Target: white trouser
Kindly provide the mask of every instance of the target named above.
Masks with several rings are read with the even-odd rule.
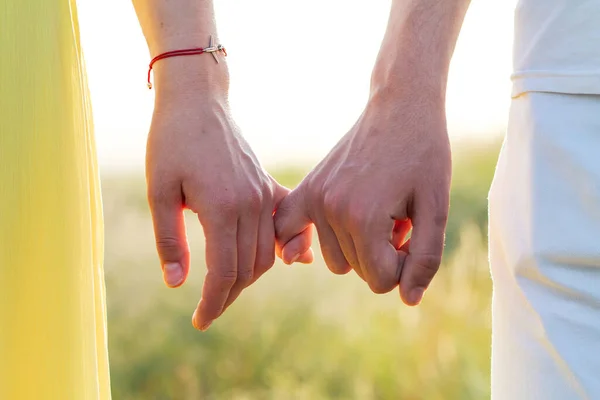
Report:
[[[600,96],[529,92],[512,100],[508,130],[490,193],[489,248],[493,281],[492,400],[543,400],[600,399]]]

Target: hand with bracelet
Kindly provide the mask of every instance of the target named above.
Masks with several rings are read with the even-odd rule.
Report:
[[[275,256],[275,242],[273,213],[277,205],[290,191],[277,183],[261,166],[233,120],[228,105],[229,80],[226,59],[218,52],[219,63],[209,54],[165,58],[154,64],[155,107],[147,147],[147,175],[148,193],[158,251],[166,284],[172,288],[184,284],[190,267],[190,257],[184,224],[183,209],[188,208],[197,214],[205,234],[207,272],[201,298],[192,320],[195,327],[204,331],[239,296],[242,290],[257,279],[273,265]],[[150,50],[152,58],[169,51],[207,46],[210,36],[218,44],[211,0],[178,0],[176,6],[167,0],[134,0],[134,5]],[[312,262],[312,250],[308,250],[300,257],[299,262]],[[302,236],[305,243],[310,243],[310,231]]]

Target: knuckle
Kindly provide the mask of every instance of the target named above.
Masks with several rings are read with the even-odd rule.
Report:
[[[308,177],[300,184],[299,189],[301,189],[304,196],[307,202],[314,205],[323,203],[325,189],[323,184],[319,180],[314,177]]]
[[[343,254],[336,250],[336,246],[327,243],[324,241],[320,244],[322,253],[326,264],[329,270],[333,273],[337,275],[343,275],[347,273],[351,268],[349,264],[345,258]]]
[[[156,239],[156,244],[157,248],[160,252],[169,253],[179,252],[181,247],[179,241],[176,237],[170,236],[158,236]]]
[[[233,195],[231,194],[227,194],[225,195],[221,195],[219,202],[221,208],[225,213],[234,214],[236,213],[239,200]]]
[[[441,254],[421,254],[419,255],[415,255],[414,263],[417,266],[433,275],[437,272],[440,266],[442,259]]]
[[[325,213],[329,216],[335,216],[340,212],[339,196],[333,191],[327,191],[323,196],[323,201],[322,201]]]
[[[337,190],[326,193],[323,197],[323,202],[324,212],[327,218],[337,223],[342,223],[340,222],[345,221],[348,216],[348,203],[344,194]]]
[[[147,181],[146,192],[147,199],[151,207],[158,207],[166,205],[171,206],[174,202],[179,201],[180,195],[182,189],[181,182],[177,175],[173,175],[169,176],[163,176],[159,178],[155,176],[149,176]]]
[[[442,230],[446,227],[448,219],[448,212],[444,212],[446,213],[441,213],[434,215],[433,219],[433,223],[435,227]]]
[[[278,241],[284,239],[285,234],[286,222],[284,218],[282,216],[284,211],[280,208],[279,208],[275,214],[274,217],[274,224],[275,236]]]
[[[220,194],[215,197],[214,202],[210,203],[208,208],[206,208],[202,214],[202,217],[208,222],[215,225],[228,225],[232,223],[237,223],[238,216],[238,212],[235,199],[234,197],[227,194]]]
[[[270,254],[265,254],[260,256],[260,258],[257,258],[255,267],[257,270],[264,271],[269,269],[274,265],[275,261],[275,253],[273,252],[268,253]]]
[[[223,309],[222,305],[220,304],[212,298],[204,297],[201,301],[200,305],[201,313],[206,317],[210,319],[214,319],[219,317]]]
[[[337,275],[346,275],[352,268],[348,265],[340,264],[336,263],[329,266],[331,267],[329,268],[331,272]]]
[[[263,204],[264,203],[272,204],[275,197],[275,191],[272,183],[270,182],[269,182],[265,184],[264,183],[260,192],[262,200]]]
[[[226,270],[219,271],[215,273],[215,276],[222,286],[232,287],[238,278],[238,273],[236,270],[228,269],[224,269]]]
[[[380,294],[387,293],[395,288],[399,282],[399,271],[396,267],[396,265],[387,260],[383,257],[377,257],[377,259],[370,259],[365,268],[368,272],[367,277],[367,281],[371,290],[375,293]]]
[[[147,194],[148,201],[151,206],[158,205],[159,205],[165,202],[166,197],[163,189],[162,191],[158,186],[154,185],[148,187]]]
[[[365,210],[364,207],[356,206],[357,205],[350,207],[350,208],[347,214],[346,220],[349,229],[353,232],[359,233],[360,232],[364,232],[367,227],[374,221]]]
[[[284,198],[278,206],[276,211],[274,215],[274,223],[275,237],[279,240],[283,239],[285,235],[285,239],[291,239],[291,237],[287,237],[287,235],[292,235],[294,217],[294,212],[295,204],[293,196],[294,196],[293,191],[288,197]]]
[[[361,208],[354,206],[349,211],[346,218],[347,224],[350,229],[355,232],[362,232],[364,228],[368,226],[370,222],[370,220],[365,212]]]
[[[263,197],[262,193],[258,190],[252,189],[241,198],[237,203],[237,207],[240,211],[244,213],[251,214],[259,212],[262,208],[263,201]]]
[[[376,294],[384,294],[389,292],[393,290],[397,286],[397,282],[387,279],[383,279],[380,277],[375,277],[368,280],[368,284],[370,289]]]
[[[227,215],[236,214],[237,208],[237,202],[235,196],[234,196],[228,192],[226,193],[221,193],[216,196],[215,204],[219,210],[221,215],[225,216]]]
[[[252,269],[246,269],[238,271],[236,282],[236,283],[244,287],[248,286],[252,281],[254,274]]]
[[[348,204],[347,210],[346,217],[347,224],[350,229],[355,232],[363,232],[365,228],[366,228],[373,224],[376,219],[373,214],[374,214],[374,207],[365,203],[364,201],[355,200]]]

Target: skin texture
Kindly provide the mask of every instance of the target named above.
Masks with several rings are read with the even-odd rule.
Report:
[[[400,295],[407,305],[417,305],[440,266],[448,211],[451,176],[451,155],[446,126],[444,103],[449,64],[463,19],[469,4],[468,0],[397,0],[393,2],[388,26],[372,76],[371,95],[364,111],[354,126],[325,158],[281,204],[275,216],[277,237],[283,260],[288,263],[307,249],[308,244],[298,235],[315,224],[325,261],[332,272],[342,274],[354,270],[375,293],[387,293],[399,285]],[[412,235],[409,241],[404,240],[412,227]]]
[[[191,265],[183,215],[184,207],[196,213],[205,233],[207,270],[201,299],[193,315],[192,322],[197,329],[206,330],[240,294],[242,290],[257,279],[273,265],[275,256],[275,243],[273,211],[290,190],[281,186],[263,169],[232,119],[227,98],[229,83],[227,65],[223,57],[218,65],[209,54],[172,58],[159,61],[154,70],[156,101],[147,147],[147,173],[148,197],[153,219],[157,248],[166,284],[176,288],[184,283]],[[211,1],[185,0],[141,0],[134,3],[152,57],[168,50],[206,46],[210,35],[216,36]],[[313,256],[309,248],[297,261],[311,263]]]
[[[371,95],[364,111],[353,128],[291,194],[263,170],[232,118],[228,102],[229,75],[225,58],[217,65],[209,54],[160,60],[154,67],[156,102],[147,148],[147,182],[158,252],[167,286],[177,287],[184,283],[191,265],[182,211],[187,207],[197,214],[205,233],[207,272],[201,299],[191,319],[195,327],[204,331],[239,296],[242,290],[257,279],[273,265],[275,252],[287,263],[312,261],[311,239],[313,223],[317,230],[326,264],[334,272],[340,274],[354,270],[377,293],[385,293],[399,285],[402,298],[406,304],[417,305],[440,265],[448,210],[451,163],[444,108],[446,82],[449,63],[469,0],[394,0],[386,33],[372,77]],[[210,34],[219,43],[211,0],[133,0],[152,57],[166,51],[207,45]],[[404,240],[413,228],[411,241]]]

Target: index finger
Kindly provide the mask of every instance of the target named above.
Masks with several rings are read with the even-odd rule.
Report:
[[[221,315],[231,290],[237,279],[237,220],[228,221],[223,219],[218,221],[204,221],[203,227],[206,243],[206,256],[207,270],[202,291],[202,297],[194,314],[192,322],[197,329],[204,331],[209,327],[213,320]]]
[[[372,217],[366,219],[366,222],[359,224],[353,229],[349,231],[355,246],[356,252],[361,269],[370,288],[374,292],[380,294],[386,293],[394,289],[398,284],[400,277],[400,269],[397,250],[391,242],[392,238],[393,220],[386,216],[380,214],[378,218]]]
[[[183,211],[183,200],[181,194],[181,188],[178,182],[167,183],[150,179],[148,185],[148,199],[151,212],[157,249],[165,282],[170,288],[178,287],[183,284],[189,272],[190,256],[186,235]]]

